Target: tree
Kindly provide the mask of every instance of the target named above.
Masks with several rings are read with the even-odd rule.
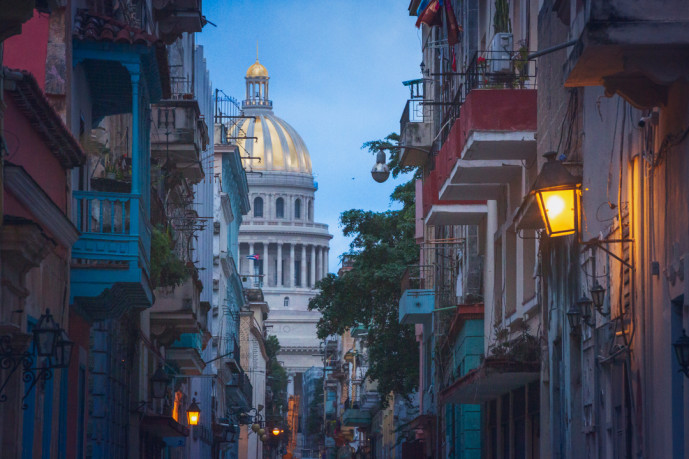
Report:
[[[369,366],[367,377],[378,382],[378,391],[385,406],[390,391],[406,397],[418,387],[418,348],[413,327],[398,322],[398,306],[401,295],[401,278],[406,268],[418,261],[418,249],[414,237],[415,226],[414,185],[413,179],[395,188],[390,200],[403,204],[401,209],[377,212],[354,209],[343,212],[340,218],[344,236],[354,236],[349,248],[354,256],[353,269],[341,277],[330,274],[318,283],[320,293],[309,302],[309,309],[319,311],[322,315],[317,326],[319,338],[323,339],[330,335],[338,335],[357,325],[365,325],[368,329]],[[383,149],[390,152],[390,167],[394,177],[401,173],[413,171],[399,165],[399,148],[396,144],[399,137],[395,134],[389,134],[385,139],[365,143],[364,147],[373,152]]]
[[[266,339],[265,344],[266,353],[268,357],[267,368],[267,375],[268,385],[272,394],[272,398],[266,402],[266,413],[270,413],[273,416],[277,416],[281,413],[286,413],[287,409],[287,398],[286,400],[288,378],[287,373],[284,368],[277,359],[277,355],[280,349],[279,339],[276,336],[272,335]]]

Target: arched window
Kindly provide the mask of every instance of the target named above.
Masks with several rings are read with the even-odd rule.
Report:
[[[256,197],[254,200],[253,206],[254,210],[254,217],[263,217],[263,199],[260,197]]]
[[[280,197],[276,199],[276,218],[284,218],[284,199]]]
[[[289,297],[285,296],[287,297],[284,297],[284,307],[288,307],[289,305]]]
[[[300,199],[296,199],[295,203],[294,212],[294,218],[296,219],[300,219],[301,217],[301,201]]]

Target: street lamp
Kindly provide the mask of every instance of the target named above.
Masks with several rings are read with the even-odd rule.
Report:
[[[280,430],[277,426],[272,429],[272,433],[274,436],[278,436],[280,434]]]
[[[390,174],[390,170],[386,163],[386,158],[385,153],[382,149],[377,152],[376,158],[376,163],[372,169],[371,174],[373,178],[376,182],[381,183],[385,182],[388,178]]]
[[[532,192],[536,197],[548,236],[555,237],[568,235],[576,233],[578,229],[578,199],[577,195],[580,184],[579,180],[569,173],[562,163],[556,160],[557,152],[549,152],[543,155],[547,160],[535,181]]]
[[[593,326],[595,323],[595,321],[592,321],[592,317],[593,313],[592,308],[592,300],[584,295],[577,301],[577,306],[580,312],[582,320],[589,326]]]
[[[37,325],[32,329],[37,354],[41,357],[53,357],[55,353],[58,339],[61,329],[57,326],[49,309],[46,309],[46,313],[41,316]]]
[[[195,401],[194,397],[191,404],[187,410],[187,417],[188,425],[193,426],[198,425],[200,414],[200,409]]]
[[[53,368],[68,368],[70,363],[72,351],[75,342],[70,341],[68,336],[64,329],[60,329],[60,334],[56,346],[53,365],[52,364]]]
[[[157,369],[154,373],[151,378],[151,387],[152,397],[157,399],[161,399],[165,397],[167,389],[169,383],[171,378],[167,374],[160,364]]]
[[[680,367],[679,371],[683,373],[689,379],[689,338],[684,329],[681,336],[673,343],[673,345],[676,355],[677,360]]]
[[[578,307],[578,303],[573,303],[569,309],[566,313],[568,321],[570,326],[571,332],[576,334],[580,330],[582,318],[581,310]]]
[[[606,291],[597,281],[591,290],[592,300],[594,306],[599,313],[604,316],[609,316],[609,312],[604,312],[603,308],[605,297],[605,293]]]

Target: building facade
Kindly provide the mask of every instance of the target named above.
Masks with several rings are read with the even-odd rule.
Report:
[[[423,178],[416,188],[420,263],[412,284],[404,284],[399,320],[415,324],[421,345],[420,414],[413,424],[427,456],[440,457],[551,458],[680,457],[687,456],[687,380],[678,355],[687,321],[683,275],[687,235],[678,233],[687,215],[683,180],[686,170],[687,69],[674,64],[689,50],[686,35],[675,35],[689,20],[681,3],[646,4],[638,10],[633,2],[588,1],[448,1],[439,9],[437,2],[411,2],[409,11],[422,31],[422,78],[406,82],[412,91],[401,120],[401,164],[421,168]],[[543,191],[563,190],[569,185],[572,198],[561,206],[538,198]],[[563,211],[569,220],[568,231],[555,232],[552,219]]]

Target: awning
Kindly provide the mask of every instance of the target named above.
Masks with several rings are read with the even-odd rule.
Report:
[[[482,365],[463,376],[441,392],[440,397],[442,403],[469,404],[478,404],[492,400],[510,391],[526,385],[531,382],[539,379],[540,373],[540,362],[518,362],[510,360],[487,358]]]
[[[189,431],[188,427],[181,425],[170,416],[160,415],[154,415],[145,415],[142,420],[140,425],[142,430],[160,438],[177,437],[186,437],[189,435]]]

